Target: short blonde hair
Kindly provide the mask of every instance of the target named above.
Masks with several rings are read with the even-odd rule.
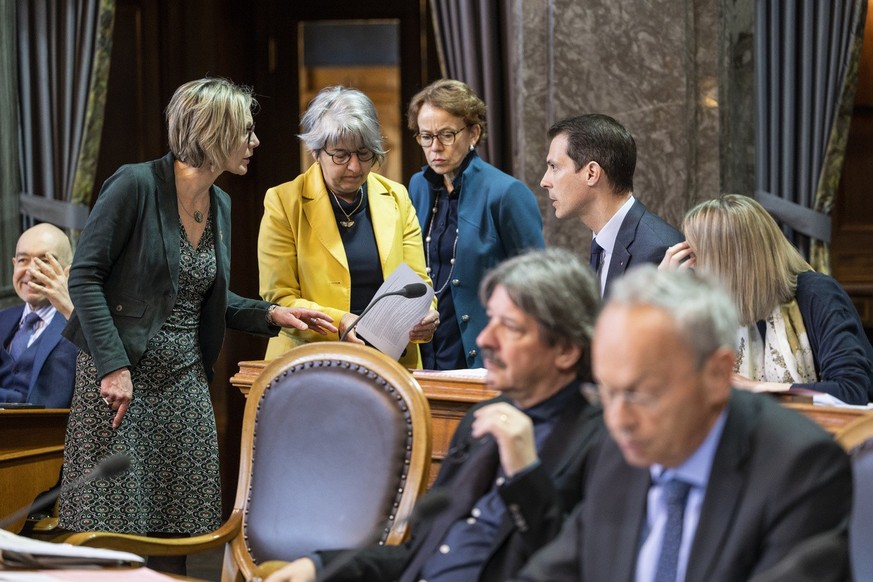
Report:
[[[695,253],[698,269],[715,277],[728,289],[735,303],[741,325],[749,325],[767,317],[776,306],[790,301],[795,295],[798,273],[812,269],[784,235],[775,221],[759,203],[750,197],[736,194],[726,194],[716,199],[704,201],[689,210],[684,219],[683,228],[688,243]]]
[[[204,78],[183,84],[175,92],[166,110],[169,146],[172,153],[179,160],[193,167],[220,168],[247,137],[251,116],[257,105],[251,88],[237,85],[223,78]]]
[[[480,129],[479,143],[484,143],[487,136],[486,109],[485,103],[467,84],[457,80],[449,79],[441,79],[432,83],[412,97],[407,113],[408,121],[408,127],[415,133],[419,133],[418,116],[422,107],[426,104],[443,110],[454,116],[462,118],[467,126],[478,125]]]

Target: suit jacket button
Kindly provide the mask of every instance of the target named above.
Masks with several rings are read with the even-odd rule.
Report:
[[[117,304],[115,308],[116,312],[120,312],[124,309],[123,308],[121,304]]]
[[[469,357],[474,358],[476,357],[478,352],[474,349],[469,351],[468,354]]]
[[[455,286],[459,286],[460,284],[460,280],[458,279],[453,279],[452,281],[452,285]]]
[[[471,317],[467,314],[465,314],[461,316],[461,321],[464,322],[468,322],[470,318]]]

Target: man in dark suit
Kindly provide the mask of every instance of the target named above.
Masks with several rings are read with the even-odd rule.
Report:
[[[356,553],[326,552],[298,560],[269,578],[269,582],[312,580],[316,577],[315,561],[324,560],[322,575],[331,580],[428,580],[432,582],[455,580],[502,581],[515,574],[531,554],[557,534],[566,515],[579,500],[591,450],[603,432],[600,411],[583,397],[580,383],[590,378],[589,339],[599,300],[590,271],[573,254],[563,249],[530,252],[506,261],[490,272],[480,286],[480,296],[487,309],[489,322],[476,341],[483,351],[488,385],[503,395],[473,408],[460,423],[431,493],[448,491],[450,502],[445,511],[412,527],[412,539],[404,545],[371,547]]]
[[[13,261],[13,287],[25,304],[0,311],[0,338],[4,339],[0,353],[0,402],[39,404],[49,408],[69,408],[73,387],[78,349],[60,335],[73,309],[66,283],[72,252],[68,238],[60,229],[49,224],[39,224],[24,232],[18,240]]]
[[[659,217],[647,211],[644,205],[633,197],[633,178],[636,161],[636,145],[631,133],[614,119],[603,114],[586,114],[557,122],[548,131],[551,143],[547,159],[547,168],[540,185],[548,191],[558,219],[576,218],[593,231],[590,264],[597,273],[601,295],[606,298],[613,282],[633,266],[646,263],[660,264],[668,247],[685,240],[682,234]]]
[[[737,315],[726,294],[689,272],[664,272],[647,265],[628,273],[616,286],[597,323],[593,343],[593,365],[610,439],[604,439],[586,486],[585,498],[566,522],[558,537],[529,560],[518,580],[639,582],[657,580],[733,582],[778,571],[781,580],[840,580],[845,573],[848,559],[845,531],[852,499],[852,477],[848,457],[830,436],[810,420],[777,404],[772,397],[731,389]],[[828,576],[812,575],[803,569],[805,550],[829,565]]]

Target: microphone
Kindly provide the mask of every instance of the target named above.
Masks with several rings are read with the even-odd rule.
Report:
[[[340,337],[340,341],[344,341],[346,337],[358,324],[361,320],[370,310],[377,303],[386,297],[393,296],[399,296],[407,298],[415,298],[423,296],[427,291],[427,286],[423,283],[410,283],[398,290],[385,293],[375,298],[365,309],[352,325],[347,328]]]
[[[117,453],[103,459],[91,472],[80,477],[65,487],[56,487],[39,495],[33,503],[22,507],[0,520],[0,529],[4,529],[22,518],[27,516],[32,506],[41,506],[53,504],[62,492],[72,491],[94,480],[111,478],[126,471],[130,465],[130,457],[123,453]]]
[[[430,491],[422,500],[418,502],[407,516],[395,522],[401,526],[406,525],[412,525],[435,517],[449,507],[453,496],[447,488],[438,488]],[[386,520],[380,524],[363,542],[354,548],[342,552],[334,559],[317,575],[316,580],[323,582],[336,574],[364,549],[378,542],[385,527],[389,524],[391,520]]]

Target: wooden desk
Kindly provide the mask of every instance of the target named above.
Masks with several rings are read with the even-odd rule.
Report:
[[[56,485],[63,460],[64,442],[69,409],[24,409],[20,410],[0,410],[0,517],[11,514],[16,510],[33,502],[38,494]],[[6,528],[16,533],[21,531],[27,516]]]
[[[463,376],[453,376],[444,372],[417,370],[412,373],[421,386],[430,404],[433,423],[432,461],[430,478],[432,482],[438,472],[440,464],[448,452],[450,440],[459,422],[469,408],[476,403],[495,396],[497,392],[486,387],[482,379],[473,379]],[[863,410],[812,405],[808,399],[795,397],[783,398],[776,395],[783,405],[809,417],[831,433],[835,433],[844,426],[861,415],[873,412]],[[239,372],[229,380],[246,396],[254,381],[266,364],[265,360],[239,362]]]

